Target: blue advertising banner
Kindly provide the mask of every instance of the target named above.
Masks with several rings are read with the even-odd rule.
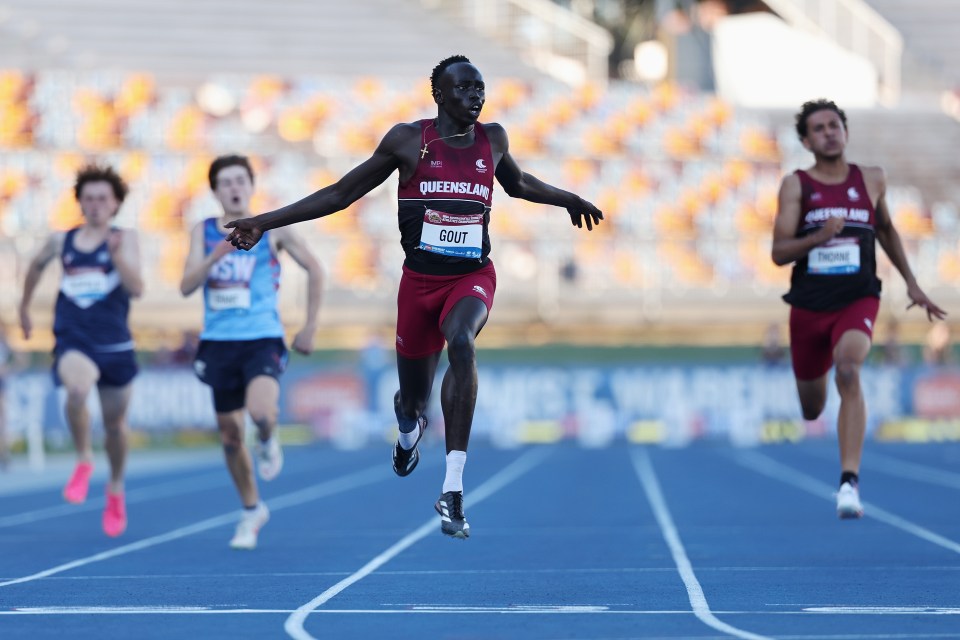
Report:
[[[831,380],[827,406],[820,420],[802,421],[791,369],[757,365],[720,366],[480,366],[480,384],[473,433],[502,446],[573,438],[588,446],[602,446],[618,439],[678,445],[700,438],[724,438],[743,444],[833,435],[840,400]],[[311,438],[329,440],[341,446],[357,446],[394,438],[393,393],[399,387],[393,362],[384,361],[351,366],[292,365],[282,379],[280,423],[302,425]],[[960,372],[955,369],[867,367],[861,376],[868,409],[868,434],[891,439],[922,439],[932,437],[955,437],[960,428]],[[131,429],[149,434],[185,430],[215,430],[214,413],[209,391],[188,368],[145,368],[136,379],[129,417]],[[51,443],[67,443],[69,434],[62,416],[62,390],[55,389],[48,372],[34,371],[11,376],[7,386],[7,410],[12,437],[26,431],[29,425],[40,425]],[[440,370],[428,409],[431,438],[443,437],[443,419],[439,404]],[[96,425],[99,421],[99,403],[93,393],[89,406]]]

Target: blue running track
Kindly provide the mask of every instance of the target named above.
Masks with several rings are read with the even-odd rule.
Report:
[[[104,482],[96,480],[86,505],[64,505],[58,484],[0,490],[0,639],[133,638],[239,638],[552,640],[556,639],[761,638],[846,640],[960,638],[960,444],[902,445],[868,443],[861,480],[866,516],[861,521],[838,521],[832,497],[838,477],[836,443],[827,440],[743,450],[706,442],[680,449],[621,445],[592,450],[564,444],[504,450],[478,445],[471,449],[466,471],[465,505],[473,536],[465,542],[443,537],[433,508],[443,477],[442,450],[427,446],[420,466],[410,478],[395,478],[390,468],[390,445],[347,452],[319,446],[287,447],[284,474],[260,488],[273,513],[254,552],[233,551],[227,545],[238,514],[236,495],[216,451],[184,463],[137,472],[138,456],[131,459],[128,486],[129,529],[120,539],[109,539],[99,530]]]

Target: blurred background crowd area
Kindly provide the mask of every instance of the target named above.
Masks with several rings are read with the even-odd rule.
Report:
[[[887,168],[891,212],[922,286],[948,311],[960,300],[960,190],[957,185],[956,48],[929,35],[959,9],[945,0],[906,13],[891,2],[603,1],[534,2],[530,0],[464,1],[255,2],[153,3],[92,0],[81,7],[66,0],[3,0],[0,7],[0,297],[5,322],[12,323],[26,264],[50,231],[70,228],[81,220],[71,187],[77,168],[91,160],[114,165],[132,187],[116,223],[139,229],[148,291],[133,307],[133,327],[144,347],[169,347],[200,323],[200,300],[181,298],[178,288],[192,224],[220,212],[207,184],[208,163],[220,153],[249,154],[256,170],[255,212],[293,202],[336,179],[370,154],[392,124],[435,116],[428,76],[434,64],[451,53],[466,53],[483,72],[489,89],[481,121],[502,123],[510,135],[511,152],[524,170],[593,201],[604,211],[606,221],[591,233],[572,228],[564,211],[509,198],[498,188],[491,217],[492,255],[500,275],[495,323],[485,332],[492,344],[547,341],[759,344],[772,323],[785,320],[789,269],[773,266],[768,253],[782,174],[811,163],[793,130],[793,115],[805,99],[834,97],[850,117],[849,160]],[[320,344],[356,348],[378,332],[390,336],[402,257],[396,220],[396,176],[342,213],[296,227],[316,250],[327,272]],[[884,258],[879,271],[886,284],[882,327],[896,326],[901,339],[920,344],[928,327],[919,313],[907,314],[903,283]],[[289,268],[280,294],[284,319],[294,325],[302,316],[305,276]],[[34,307],[38,323],[48,322],[57,283],[48,273]]]

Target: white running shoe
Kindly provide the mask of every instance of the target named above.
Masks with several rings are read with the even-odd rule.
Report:
[[[276,478],[279,474],[283,466],[283,452],[277,436],[274,434],[265,442],[257,441],[255,454],[256,453],[258,472],[261,479],[265,481],[270,481]]]
[[[863,517],[863,508],[860,500],[858,487],[848,482],[844,482],[841,486],[836,495],[838,517],[842,519],[851,519]]]
[[[259,531],[262,527],[269,519],[269,510],[263,502],[259,502],[254,510],[249,510],[244,509],[241,515],[241,519],[236,528],[235,534],[230,543],[230,547],[235,549],[252,550],[256,548]]]

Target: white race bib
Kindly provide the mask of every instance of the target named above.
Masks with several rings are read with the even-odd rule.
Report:
[[[857,273],[860,271],[860,246],[857,238],[834,238],[823,245],[817,246],[808,255],[808,273],[819,275],[841,275]]]
[[[109,292],[111,283],[106,273],[98,269],[91,269],[68,273],[64,273],[61,284],[61,289],[66,296],[72,299],[103,299]]]
[[[208,289],[208,305],[211,310],[216,311],[220,311],[230,309],[250,309],[251,296],[249,288],[243,287],[227,287],[225,288],[212,288]]]
[[[442,255],[464,258],[479,259],[482,255],[483,221],[484,214],[455,215],[426,208],[421,235],[421,242],[418,249]]]

